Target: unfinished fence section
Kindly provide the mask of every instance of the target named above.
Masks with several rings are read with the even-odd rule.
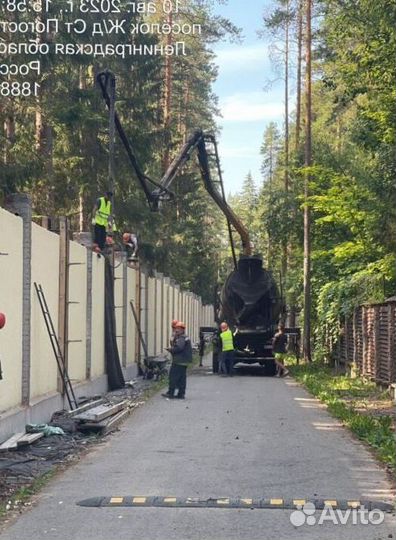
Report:
[[[68,373],[78,396],[95,394],[107,390],[105,351],[105,261],[90,250],[90,234],[81,233],[74,242],[63,217],[51,231],[32,222],[30,199],[26,194],[12,197],[7,209],[0,208],[0,226],[3,233],[0,243],[0,311],[6,313],[7,323],[0,333],[0,358],[3,374],[0,384],[0,438],[18,431],[13,415],[19,415],[20,425],[32,421],[40,422],[47,421],[54,410],[67,406],[62,397],[62,386],[50,340],[34,285],[36,283],[42,287]],[[172,318],[185,321],[192,341],[197,342],[199,338],[199,326],[213,326],[214,307],[203,304],[201,298],[191,292],[182,290],[175,281],[155,271],[149,271],[139,264],[129,265],[121,252],[115,261],[114,280],[114,293],[116,333],[119,356],[125,377],[133,378],[138,373],[138,365],[144,355],[130,307],[132,301],[139,316],[141,327],[150,355],[162,355],[169,344]]]
[[[359,306],[352,316],[344,322],[340,340],[340,361],[346,364],[356,364],[359,374],[383,384],[388,385],[396,382],[396,296],[386,302],[379,304]]]

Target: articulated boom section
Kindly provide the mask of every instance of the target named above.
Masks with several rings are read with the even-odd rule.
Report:
[[[161,188],[156,189],[152,194],[153,198],[159,202],[169,200],[171,197],[169,189],[174,179],[177,175],[179,171],[190,159],[194,151],[197,151],[201,174],[206,190],[224,214],[229,224],[232,225],[239,234],[241,238],[244,256],[252,254],[249,232],[227,203],[224,192],[221,169],[216,140],[214,136],[209,134],[205,134],[202,130],[196,130],[183,146],[179,154],[169,167],[162,179],[160,184]],[[215,169],[217,176],[216,180],[212,179],[211,169]],[[211,168],[210,158],[215,162]]]

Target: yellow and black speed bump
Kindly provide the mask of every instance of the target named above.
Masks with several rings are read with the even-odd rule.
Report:
[[[257,509],[277,509],[290,510],[301,509],[305,504],[310,503],[314,505],[317,511],[331,506],[335,509],[343,510],[354,509],[358,510],[363,508],[369,511],[374,510],[380,510],[384,512],[393,512],[393,506],[387,503],[374,501],[362,500],[313,499],[253,498],[210,498],[206,499],[196,498],[181,498],[170,496],[165,497],[155,496],[115,496],[111,497],[97,497],[83,500],[77,503],[79,506],[95,508],[131,507],[168,508],[186,508]]]

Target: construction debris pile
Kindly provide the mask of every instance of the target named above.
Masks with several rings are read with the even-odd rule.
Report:
[[[152,381],[140,380],[121,390],[111,392],[104,397],[86,398],[81,400],[83,404],[73,411],[59,411],[54,413],[49,424],[28,424],[25,432],[16,433],[5,441],[0,441],[0,504],[5,504],[6,508],[15,509],[10,502],[15,494],[22,488],[32,486],[36,479],[60,466],[65,465],[76,460],[85,451],[101,441],[101,436],[105,436],[118,427],[122,420],[126,418],[134,409],[144,403],[145,393],[152,386]]]
[[[108,433],[117,427],[123,419],[130,414],[131,410],[139,406],[141,402],[131,402],[128,400],[124,400],[118,403],[107,402],[102,399],[83,406],[69,413],[69,417],[72,417],[76,424],[76,428],[81,432],[92,431],[101,433],[103,435]]]

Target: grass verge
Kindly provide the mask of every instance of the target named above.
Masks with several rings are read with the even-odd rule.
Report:
[[[381,389],[374,383],[360,379],[352,379],[345,375],[334,374],[331,368],[320,363],[289,366],[290,372],[295,379],[306,387],[309,392],[326,404],[330,413],[341,420],[360,439],[364,441],[373,448],[379,460],[385,464],[393,473],[396,469],[396,450],[395,427],[392,415],[392,406],[388,392]]]

